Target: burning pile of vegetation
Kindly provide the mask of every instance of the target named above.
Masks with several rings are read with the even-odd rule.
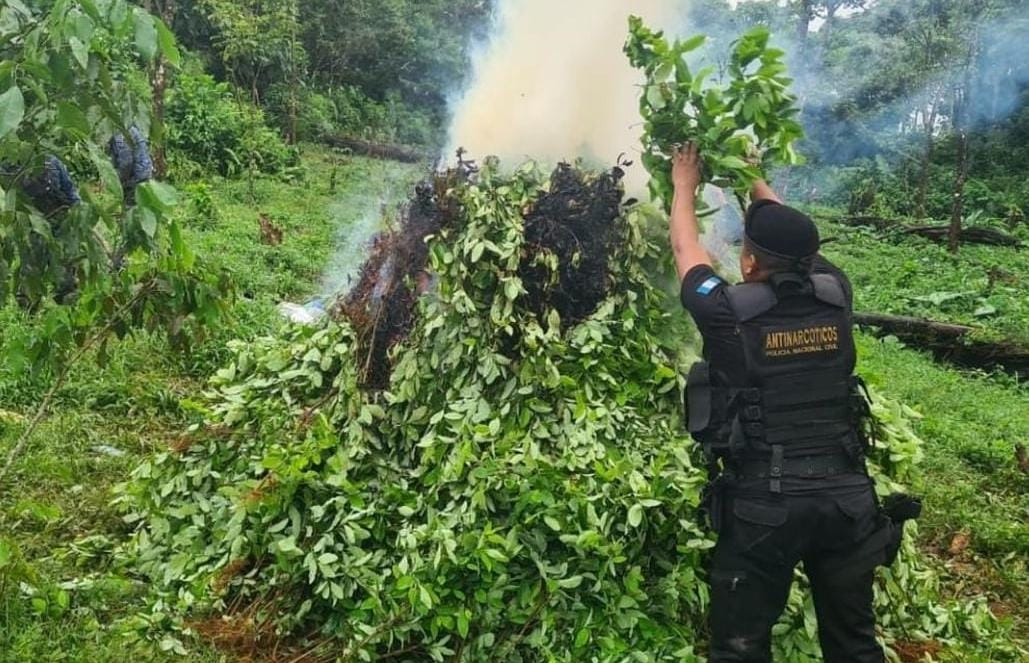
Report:
[[[616,236],[616,222],[621,213],[623,193],[620,182],[625,173],[618,167],[599,175],[590,175],[568,164],[560,164],[552,174],[547,188],[525,207],[523,259],[519,274],[527,294],[525,301],[540,318],[552,309],[558,313],[565,327],[577,324],[594,312],[607,295],[611,284],[608,263]],[[357,285],[336,303],[335,315],[344,317],[354,329],[359,359],[359,382],[363,387],[374,390],[388,389],[391,371],[390,351],[412,331],[419,296],[431,292],[435,278],[430,268],[427,238],[452,230],[460,223],[461,205],[459,188],[477,173],[461,168],[450,170],[417,187],[414,197],[403,207],[396,227],[378,236],[371,245],[370,256],[360,272]]]
[[[368,259],[359,274],[357,285],[337,302],[334,313],[347,319],[355,330],[359,355],[364,357],[359,367],[362,386],[379,391],[388,387],[390,374],[389,352],[411,332],[418,296],[428,290],[432,279],[428,271],[428,251],[426,239],[455,222],[457,212],[447,195],[456,173],[451,171],[417,187],[414,197],[402,210],[398,226],[376,237],[371,245]]]
[[[655,271],[668,264],[649,240],[648,213],[622,210],[618,171],[593,175],[564,165],[551,177],[530,165],[504,176],[489,163],[472,181],[451,177],[421,189],[397,230],[380,238],[358,287],[320,328],[294,328],[285,337],[235,345],[235,360],[214,378],[204,421],[172,449],[139,467],[121,491],[121,502],[137,528],[132,549],[137,565],[154,586],[154,615],[175,615],[177,624],[245,651],[292,652],[286,659],[323,660],[621,660],[644,653],[652,661],[691,661],[702,646],[707,595],[704,562],[712,543],[696,511],[705,477],[679,422],[680,375],[695,355],[684,343],[684,319],[668,316],[670,297],[653,286]],[[890,604],[888,632],[956,634],[985,613],[981,607],[954,614],[929,605],[933,578],[916,567],[909,542],[899,566],[879,588],[879,606]],[[874,459],[884,488],[909,477],[920,446],[901,407],[879,402],[885,440]],[[776,646],[793,660],[817,647],[801,587],[797,587]],[[419,299],[418,278],[428,269],[436,283]],[[373,313],[376,296],[383,301],[389,314]]]
[[[620,216],[623,191],[620,183],[625,173],[618,167],[598,177],[587,177],[582,171],[563,163],[552,173],[549,189],[525,216],[526,260],[520,272],[528,294],[528,302],[536,307],[537,314],[542,315],[549,309],[557,311],[566,325],[574,325],[586,319],[606,296],[610,285],[608,263],[616,238],[616,220]],[[557,269],[552,268],[556,259]]]

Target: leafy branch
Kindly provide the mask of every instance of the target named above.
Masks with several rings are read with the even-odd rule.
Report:
[[[796,99],[790,92],[783,51],[769,46],[770,34],[762,25],[749,31],[733,43],[723,81],[711,81],[717,69],[711,65],[693,72],[687,56],[701,48],[708,38],[698,35],[684,41],[669,42],[660,31],[650,30],[639,17],[630,17],[630,35],[624,50],[632,65],[642,71],[645,77],[640,103],[644,126],[642,163],[651,175],[650,194],[670,211],[673,189],[671,177],[671,157],[676,147],[688,143],[697,144],[704,158],[703,181],[719,187],[731,188],[742,198],[754,181],[765,176],[769,167],[802,163],[794,145],[804,134],[795,118],[799,112]]]
[[[174,36],[160,19],[122,0],[99,2],[66,0],[39,11],[16,1],[5,5],[0,30],[0,111],[0,307],[14,299],[33,314],[35,325],[23,333],[5,333],[0,359],[17,370],[57,375],[0,473],[2,481],[40,423],[74,365],[95,350],[102,361],[110,338],[121,338],[138,329],[163,332],[175,347],[186,347],[191,336],[223,315],[231,290],[227,279],[198,260],[184,240],[173,214],[179,197],[173,187],[153,180],[137,185],[128,196],[103,146],[112,135],[151,125],[149,101],[136,93],[146,68],[159,54],[173,65],[180,60]],[[63,162],[80,178],[100,179],[100,193],[87,186],[77,192]]]

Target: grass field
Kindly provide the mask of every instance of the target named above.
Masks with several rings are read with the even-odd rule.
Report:
[[[204,389],[204,379],[222,362],[226,340],[270,334],[280,324],[274,306],[284,299],[298,301],[320,292],[325,264],[333,264],[333,250],[352,227],[378,215],[383,200],[402,198],[419,171],[412,167],[356,158],[338,165],[328,152],[311,150],[305,160],[306,176],[299,180],[220,181],[183,187],[190,236],[199,253],[232,272],[240,294],[229,324],[186,355],[173,354],[160,340],[144,336],[121,343],[106,368],[83,363],[60,394],[53,416],[38,431],[18,464],[11,491],[0,493],[0,540],[15,544],[24,558],[22,588],[16,574],[0,575],[0,662],[183,660],[156,643],[131,640],[133,615],[143,609],[145,589],[119,561],[115,550],[130,529],[112,506],[112,490],[142,458],[166,446],[192,420],[188,400]],[[923,479],[914,489],[926,497],[926,513],[920,525],[921,541],[944,573],[946,594],[963,597],[986,592],[997,613],[1015,621],[1018,634],[1025,640],[1029,600],[1026,578],[1029,555],[1029,477],[1015,465],[1014,444],[1029,441],[1029,388],[1004,375],[974,374],[936,363],[929,356],[892,341],[860,337],[861,371],[884,393],[903,400],[925,415],[918,427],[926,442]],[[974,249],[952,259],[917,241],[893,245],[854,234],[830,246],[829,255],[852,274],[860,307],[893,312],[922,312],[923,301],[910,299],[943,290],[982,292],[991,282],[973,277],[989,265],[1021,280],[1029,266],[1018,253],[1007,249]],[[983,296],[998,312],[984,317],[965,309],[978,303],[978,295],[949,299],[941,312],[957,320],[992,320],[998,333],[1023,336],[1029,313],[1024,296],[999,289],[1023,285],[995,281],[994,292]],[[46,387],[45,380],[0,373],[0,458],[10,448]],[[259,212],[283,230],[284,244],[273,248],[259,242]],[[195,642],[187,660],[212,662],[225,656]],[[16,311],[0,310],[0,330],[27,323]],[[346,253],[336,258],[337,268],[349,260]]]
[[[157,644],[127,641],[125,619],[141,609],[144,589],[118,562],[113,549],[129,530],[111,504],[113,487],[144,457],[167,446],[191,419],[181,402],[203,390],[205,378],[222,362],[226,340],[251,338],[273,332],[280,323],[275,307],[282,300],[302,301],[320,292],[324,270],[342,233],[371,213],[378,220],[383,201],[402,198],[420,173],[415,167],[356,158],[337,164],[332,154],[315,149],[307,154],[304,180],[288,182],[262,177],[252,190],[247,181],[215,181],[204,187],[183,186],[184,213],[192,218],[188,233],[198,253],[232,272],[239,296],[226,327],[184,355],[173,353],[161,340],[144,336],[122,342],[105,368],[84,362],[61,391],[52,417],[35,433],[13,476],[12,491],[0,493],[0,538],[14,542],[36,576],[32,584],[42,588],[35,603],[15,586],[4,587],[0,575],[0,661],[121,661],[168,657]],[[0,455],[5,456],[46,387],[45,382],[0,373]],[[283,230],[283,243],[275,248],[260,243],[258,212]],[[0,329],[26,323],[15,310],[0,310]],[[204,652],[190,651],[190,660],[218,660],[216,654]]]

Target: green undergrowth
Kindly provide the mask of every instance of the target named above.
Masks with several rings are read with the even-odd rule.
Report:
[[[825,253],[850,275],[855,291],[855,309],[863,311],[922,317],[940,321],[972,325],[983,329],[977,336],[981,340],[1011,340],[1023,345],[1029,345],[1029,267],[1029,249],[966,244],[957,255],[951,254],[944,245],[919,237],[892,238],[884,242],[877,232],[862,228],[851,228],[824,220],[821,224],[824,236],[836,239],[826,246]]]
[[[218,259],[231,270],[239,294],[247,299],[277,302],[309,294],[320,285],[321,277],[335,247],[335,235],[366,219],[370,213],[378,221],[382,215],[382,205],[408,198],[416,180],[427,172],[424,168],[385,161],[344,155],[316,146],[306,146],[303,165],[292,178],[261,178],[253,186],[246,177],[233,180],[214,179],[185,186],[183,213],[190,217],[188,238],[198,253]],[[282,243],[276,246],[262,243],[260,221],[262,216],[282,232]]]
[[[404,187],[420,175],[417,167],[343,156],[308,146],[300,179],[261,177],[253,182],[259,204],[249,206],[249,182],[211,177],[210,181],[179,186],[181,213],[194,251],[231,272],[239,295],[225,324],[186,353],[174,353],[163,340],[141,333],[114,346],[107,364],[86,361],[77,366],[58,394],[51,415],[33,435],[9,482],[0,492],[0,658],[1,662],[66,661],[184,660],[170,650],[171,642],[134,641],[125,637],[125,619],[143,609],[146,587],[114,552],[130,532],[111,503],[111,488],[142,460],[167,448],[195,417],[188,403],[203,389],[206,378],[226,361],[228,341],[274,334],[283,325],[274,307],[283,299],[301,301],[320,292],[321,270],[339,235],[372,208],[377,215],[381,200],[404,198]],[[49,384],[50,377],[0,372],[0,459],[5,458]],[[261,243],[257,211],[267,214],[283,231],[283,244],[272,247]],[[0,344],[15,327],[31,327],[31,322],[15,308],[0,309]],[[206,662],[224,658],[198,642],[191,645],[188,660]]]
[[[1029,476],[1017,465],[1015,445],[1029,440],[1029,389],[1002,375],[975,374],[935,363],[929,355],[906,348],[896,341],[860,336],[860,372],[885,394],[908,404],[923,415],[915,427],[925,442],[925,458],[915,490],[925,497],[925,508],[919,523],[921,545],[935,555],[951,575],[947,585],[953,593],[969,595],[987,589],[998,613],[1013,616],[1021,641],[1029,641],[1029,595],[1025,581],[1029,568]],[[967,549],[951,551],[956,536],[961,542],[967,534]]]

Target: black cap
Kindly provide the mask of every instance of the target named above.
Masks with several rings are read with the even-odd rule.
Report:
[[[820,237],[818,229],[810,217],[797,210],[771,200],[758,200],[751,205],[746,215],[745,230],[746,238],[752,246],[768,254],[779,258],[801,260],[811,257],[818,253],[820,246]]]

